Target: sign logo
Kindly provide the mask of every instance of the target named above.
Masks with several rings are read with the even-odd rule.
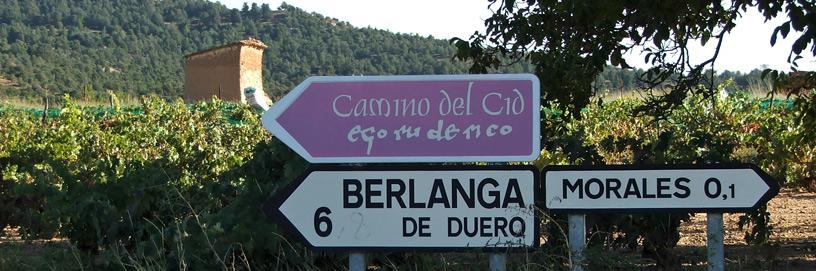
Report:
[[[540,154],[540,113],[539,80],[532,74],[487,74],[481,75],[364,76],[354,77],[309,77],[263,115],[262,124],[282,141],[311,163],[410,162],[532,161]]]
[[[473,167],[460,166],[362,167],[334,167],[315,167],[307,172],[263,207],[265,211],[315,250],[455,250],[471,248],[505,250],[509,248],[535,247],[539,241],[535,205],[538,177],[537,168],[530,166],[501,166]]]
[[[751,164],[731,165],[650,166],[548,166],[543,171],[546,208],[555,211],[576,213],[599,212],[615,212],[628,213],[634,211],[656,210],[686,212],[743,212],[752,210],[764,204],[778,193],[780,187],[768,174]]]

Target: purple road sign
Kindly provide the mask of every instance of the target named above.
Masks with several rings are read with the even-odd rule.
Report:
[[[263,126],[307,160],[313,163],[397,162],[532,161],[540,154],[539,141],[539,80],[532,74],[488,74],[480,75],[364,76],[348,77],[310,77],[295,88],[263,115]]]

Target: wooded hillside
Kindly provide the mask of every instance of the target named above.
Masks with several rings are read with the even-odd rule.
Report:
[[[409,34],[398,34],[370,28],[358,28],[338,20],[302,10],[285,4],[278,8],[254,4],[246,5],[241,9],[229,9],[222,4],[199,0],[120,0],[69,1],[65,0],[9,0],[0,5],[0,96],[37,100],[44,95],[57,96],[67,93],[76,98],[96,100],[105,99],[107,91],[112,90],[121,97],[154,94],[167,98],[180,97],[183,86],[183,55],[249,37],[259,38],[269,46],[264,55],[264,73],[265,87],[272,96],[279,96],[310,75],[448,74],[467,72],[467,64],[451,60],[455,50],[446,40]],[[638,87],[637,78],[638,71],[610,69],[595,81],[597,89],[626,90]],[[501,72],[529,72],[528,64],[521,63],[505,68]]]

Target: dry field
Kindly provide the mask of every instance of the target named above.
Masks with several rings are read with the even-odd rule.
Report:
[[[740,214],[724,214],[726,229],[726,260],[727,270],[778,270],[809,271],[816,270],[816,193],[785,189],[768,204],[771,215],[771,224],[774,228],[771,238],[772,245],[764,248],[748,247],[742,237],[745,232],[736,228]],[[0,239],[0,270],[18,269],[31,270],[79,270],[87,267],[79,253],[66,240],[61,239],[27,242],[15,238],[16,232],[10,231],[8,236]],[[677,248],[684,270],[705,270],[706,253],[705,214],[698,214],[681,226],[681,239]],[[626,258],[644,270],[653,270],[655,265],[652,261],[640,257],[639,253],[630,252]],[[477,257],[474,266],[484,267],[483,257]],[[459,256],[472,259],[475,255]]]
[[[737,227],[740,214],[724,214],[724,221],[726,234],[725,243],[726,249],[725,253],[728,270],[816,270],[816,193],[803,191],[783,190],[779,195],[770,201],[768,209],[771,214],[771,225],[773,229],[771,237],[771,246],[764,248],[751,248],[746,245],[744,238],[745,231],[740,231]],[[690,265],[696,265],[703,264],[705,260],[706,230],[706,214],[696,214],[691,220],[681,226],[681,239],[678,245],[678,250],[682,251],[686,262]]]

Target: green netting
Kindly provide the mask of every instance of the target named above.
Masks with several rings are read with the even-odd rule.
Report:
[[[760,102],[761,109],[762,108],[767,108],[771,106],[782,106],[788,109],[790,109],[794,107],[794,102],[793,100],[783,99],[775,99],[771,100],[764,100]]]
[[[143,108],[139,106],[123,107],[118,110],[118,111],[113,108],[105,106],[96,106],[92,107],[82,107],[81,109],[86,113],[99,117],[116,113],[123,113],[139,115],[144,114]],[[46,111],[42,109],[4,107],[0,106],[0,113],[5,112],[24,112],[37,117],[42,117],[44,113],[49,118],[55,118],[59,117],[62,110],[61,108],[53,108]],[[240,124],[240,121],[233,118],[232,113],[238,108],[239,104],[224,103],[221,108],[223,116],[232,124]],[[192,110],[193,108],[193,104],[187,104],[187,107]]]
[[[43,114],[47,114],[47,118],[54,118],[59,117],[62,108],[56,108],[50,109],[46,112],[41,109],[26,108],[24,109],[0,106],[0,113],[8,111],[19,111],[28,113],[41,118]],[[771,100],[764,100],[760,101],[760,107],[759,112],[770,107],[784,107],[790,110],[795,105],[793,100],[783,99],[775,99]],[[92,107],[83,107],[82,110],[97,117],[102,117],[117,112],[113,108],[105,106],[96,106]],[[233,118],[231,113],[240,105],[231,103],[224,103],[222,106],[222,113],[229,122],[233,124],[240,124],[240,121]],[[117,111],[120,113],[126,113],[139,115],[144,114],[142,107],[138,106],[122,107]],[[549,108],[542,108],[542,113],[552,116],[559,116],[564,113],[561,110]],[[193,104],[187,104],[188,108],[192,109]],[[588,110],[585,108],[582,112]],[[260,113],[262,111],[256,111]]]

